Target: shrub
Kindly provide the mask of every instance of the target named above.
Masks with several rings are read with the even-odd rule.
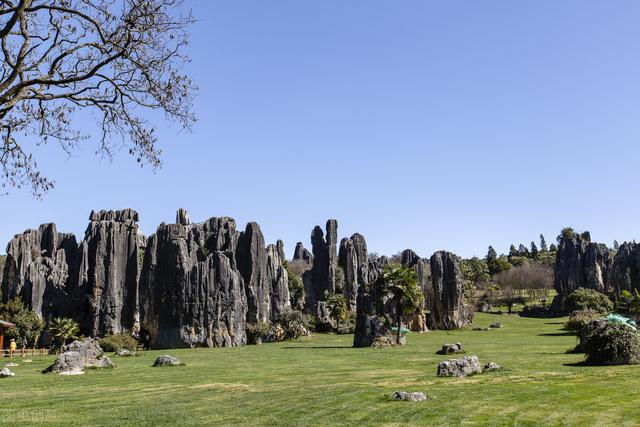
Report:
[[[267,334],[271,331],[270,325],[264,322],[255,323],[247,324],[246,329],[247,343],[255,345],[256,344],[261,343],[263,336]]]
[[[274,325],[278,326],[282,329],[283,335],[282,339],[297,339],[302,336],[307,335],[309,330],[310,321],[309,317],[300,311],[295,310],[289,312],[283,313],[275,320]]]
[[[613,309],[613,302],[605,295],[593,289],[578,288],[569,295],[566,302],[568,311],[572,312],[575,311],[580,311],[590,309],[605,314],[609,312]]]
[[[119,334],[115,335],[109,335],[104,337],[100,339],[100,345],[104,352],[116,352],[125,349],[131,351],[136,351],[138,345],[138,341],[130,335],[124,334]]]
[[[585,310],[575,311],[571,313],[569,319],[565,322],[564,329],[570,331],[578,332],[589,323],[602,317],[598,311],[591,309],[587,309]]]
[[[584,348],[586,355],[586,363],[593,365],[609,365],[636,364],[640,363],[640,334],[628,325],[608,322],[597,322],[593,322],[594,326],[585,337]]]

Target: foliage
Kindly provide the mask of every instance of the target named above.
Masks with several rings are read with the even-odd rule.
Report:
[[[30,347],[34,347],[44,328],[44,322],[35,312],[26,308],[20,300],[16,298],[6,303],[0,305],[0,319],[13,323],[17,326],[6,331],[5,336],[9,339],[15,339],[19,345],[25,344]]]
[[[640,363],[640,334],[627,325],[610,322],[604,322],[588,334],[584,343],[584,349],[586,357],[586,363],[593,365],[605,365],[636,364]]]
[[[640,292],[635,288],[633,294],[627,290],[622,290],[620,294],[619,298],[616,304],[618,310],[626,312],[636,313],[640,313]]]
[[[578,288],[569,295],[566,302],[566,305],[569,312],[591,309],[604,314],[608,313],[613,310],[613,302],[605,295],[593,289],[582,288]]]
[[[303,304],[304,298],[304,285],[303,281],[299,275],[295,271],[293,262],[290,262],[285,265],[288,275],[288,286],[290,297],[290,302],[292,307],[297,308],[301,308]]]
[[[338,293],[342,293],[344,288],[345,280],[345,276],[344,271],[342,267],[337,267],[335,273],[335,292]]]
[[[396,343],[400,343],[402,323],[402,316],[414,313],[420,306],[424,300],[424,294],[418,283],[416,271],[410,267],[397,264],[388,264],[376,280],[375,285],[377,289],[377,294],[381,296],[390,295],[392,302],[396,309],[397,325]]]
[[[37,197],[53,187],[53,182],[42,176],[29,146],[54,141],[67,153],[73,152],[82,141],[88,139],[93,133],[78,131],[83,126],[75,126],[74,121],[83,117],[95,117],[97,128],[97,152],[111,158],[115,150],[124,144],[140,164],[148,163],[155,167],[160,165],[156,131],[144,111],[156,111],[188,130],[195,119],[192,109],[195,86],[183,70],[189,59],[183,54],[189,38],[186,28],[194,19],[189,15],[181,16],[178,12],[182,0],[55,0],[0,1],[0,39],[3,49],[0,70],[0,171],[3,186],[29,186]]]
[[[293,260],[291,261],[287,261],[285,266],[287,270],[290,274],[292,273],[301,278],[305,272],[311,268],[311,264],[308,263],[302,260]]]
[[[257,344],[261,340],[263,336],[271,331],[271,325],[265,322],[260,322],[256,323],[250,323],[246,325],[246,329],[247,341],[248,344]]]
[[[559,244],[563,239],[569,240],[575,237],[576,234],[574,230],[570,227],[566,227],[561,230],[560,236],[559,234],[556,240]]]
[[[59,342],[61,350],[65,347],[68,339],[77,339],[80,332],[80,328],[77,322],[72,319],[68,318],[62,318],[58,317],[53,319],[50,323],[49,328],[49,332],[53,338]]]
[[[286,312],[279,315],[274,322],[274,326],[280,326],[284,332],[284,339],[297,339],[308,334],[310,323],[310,317],[298,310],[291,310],[293,311]]]
[[[108,335],[104,337],[99,340],[100,346],[105,352],[116,352],[122,350],[128,350],[133,352],[137,350],[138,342],[135,338],[130,335],[126,334],[116,334],[114,335]]]
[[[542,235],[544,234],[540,234],[540,252],[543,253],[547,252],[548,250],[547,244],[544,236]]]
[[[568,331],[578,332],[589,323],[602,317],[602,314],[594,310],[590,309],[575,311],[570,314],[569,318],[564,325],[564,329]]]
[[[347,305],[346,300],[343,294],[336,293],[329,296],[327,302],[331,308],[331,315],[336,321],[336,328],[339,329],[341,321],[345,321],[348,319],[349,311]]]
[[[470,259],[466,259],[462,260],[461,264],[461,268],[464,280],[471,282],[475,285],[481,282],[487,282],[490,278],[489,269],[486,261],[478,258],[479,257],[474,257]]]

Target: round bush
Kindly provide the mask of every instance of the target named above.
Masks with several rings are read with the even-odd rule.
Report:
[[[640,363],[640,334],[627,325],[615,323],[598,321],[595,321],[590,324],[592,328],[587,327],[588,331],[585,331],[584,349],[586,354],[586,363],[593,365],[613,365],[636,364]]]
[[[565,322],[564,329],[570,331],[578,332],[585,326],[594,320],[596,320],[602,317],[602,313],[592,309],[585,310],[575,311],[571,313],[569,319]]]
[[[600,313],[609,313],[613,308],[613,302],[605,295],[593,289],[578,288],[569,295],[567,299],[567,308],[569,312],[588,310],[594,310]]]
[[[109,335],[104,337],[99,340],[100,347],[106,352],[115,352],[120,351],[125,349],[131,351],[136,351],[138,346],[138,342],[135,338],[130,335],[124,334],[119,334],[115,335]]]

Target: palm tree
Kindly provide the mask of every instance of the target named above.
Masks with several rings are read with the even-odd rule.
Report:
[[[49,327],[49,331],[53,337],[57,339],[62,341],[61,352],[63,351],[66,345],[67,340],[71,338],[76,340],[80,330],[80,328],[77,322],[72,319],[68,318],[63,318],[57,317],[52,320]]]
[[[388,264],[384,269],[382,273],[375,282],[378,289],[379,295],[384,296],[390,295],[396,309],[397,324],[396,339],[396,343],[400,345],[402,321],[402,316],[411,314],[417,310],[424,300],[424,295],[422,289],[418,284],[417,275],[413,268],[396,264]]]

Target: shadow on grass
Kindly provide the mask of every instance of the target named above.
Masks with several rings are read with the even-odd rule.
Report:
[[[349,346],[314,346],[309,345],[305,346],[287,346],[281,348],[283,349],[352,349],[355,347]]]
[[[575,333],[568,331],[564,331],[566,332],[562,332],[546,333],[538,334],[538,336],[575,336]]]
[[[550,325],[564,325],[564,322],[546,322],[543,324]]]

